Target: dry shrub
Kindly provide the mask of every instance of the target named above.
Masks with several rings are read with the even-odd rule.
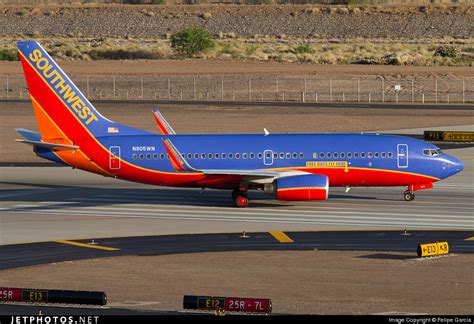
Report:
[[[320,13],[321,10],[320,7],[310,7],[312,8],[307,8],[303,9],[303,12],[306,14],[316,14]]]
[[[203,19],[208,20],[212,18],[212,14],[210,12],[207,12],[203,13],[199,16]]]
[[[340,14],[347,14],[349,13],[349,9],[346,7],[338,7],[336,10],[337,13]]]
[[[349,9],[350,13],[357,15],[361,13],[361,9],[358,7],[350,7]]]

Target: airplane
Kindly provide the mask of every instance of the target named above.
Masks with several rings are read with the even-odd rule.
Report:
[[[267,130],[262,134],[177,134],[157,109],[152,112],[160,134],[137,129],[113,122],[100,114],[39,43],[32,41],[17,42],[20,58],[40,132],[16,129],[24,138],[19,141],[33,146],[34,151],[39,157],[64,165],[109,177],[153,185],[166,186],[221,189],[232,190],[233,203],[238,207],[248,207],[248,190],[261,190],[281,201],[327,200],[330,187],[366,187],[399,186],[407,188],[403,195],[406,202],[415,199],[415,191],[433,188],[433,183],[451,176],[463,170],[464,166],[460,160],[443,152],[436,146],[428,142],[403,136],[371,134],[270,134]]]

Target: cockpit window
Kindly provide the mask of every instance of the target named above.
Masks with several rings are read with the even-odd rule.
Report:
[[[423,155],[430,156],[436,156],[443,153],[441,149],[423,149]]]

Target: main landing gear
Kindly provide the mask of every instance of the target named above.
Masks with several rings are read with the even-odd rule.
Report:
[[[415,195],[414,192],[408,190],[404,192],[404,200],[407,201],[411,201],[415,199]]]
[[[246,190],[233,190],[232,194],[232,198],[236,207],[243,208],[248,206],[249,202],[249,201]]]

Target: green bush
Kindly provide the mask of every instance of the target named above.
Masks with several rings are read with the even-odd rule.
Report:
[[[19,60],[19,56],[17,50],[12,48],[3,48],[5,49],[0,49],[0,61],[17,61]]]
[[[454,59],[459,57],[460,56],[460,52],[456,47],[452,46],[439,46],[435,51],[434,55],[437,56],[453,58]]]
[[[214,41],[212,37],[206,29],[199,27],[188,27],[183,30],[171,36],[171,48],[176,51],[179,55],[184,56],[190,57],[194,55],[207,49],[213,48],[215,45]]]

